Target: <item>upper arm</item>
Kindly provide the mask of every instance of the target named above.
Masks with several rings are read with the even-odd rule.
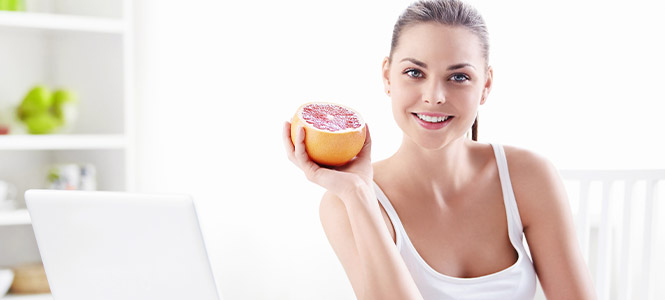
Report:
[[[548,299],[595,299],[595,292],[586,263],[584,262],[576,236],[573,220],[565,188],[557,170],[549,161],[528,151],[507,147],[506,153],[509,164],[511,178],[524,228],[524,233],[530,249],[535,269],[544,291]]]

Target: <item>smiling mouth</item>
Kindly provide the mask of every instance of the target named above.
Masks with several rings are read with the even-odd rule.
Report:
[[[444,122],[453,118],[455,116],[448,115],[450,116],[430,116],[422,114],[412,113],[413,115],[417,117],[421,120],[425,122],[432,123],[440,123]]]

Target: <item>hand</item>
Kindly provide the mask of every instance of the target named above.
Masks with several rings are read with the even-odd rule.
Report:
[[[291,139],[291,124],[285,121],[283,132],[283,141],[289,160],[303,171],[308,180],[325,188],[342,199],[346,194],[351,192],[360,185],[367,185],[366,187],[373,189],[371,185],[373,178],[373,171],[371,163],[371,139],[368,126],[366,124],[366,139],[362,149],[354,159],[345,165],[337,167],[324,167],[320,166],[311,160],[306,151],[304,141],[306,132],[302,126],[296,130],[295,146]]]

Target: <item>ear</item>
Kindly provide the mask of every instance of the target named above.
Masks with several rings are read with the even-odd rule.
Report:
[[[493,68],[490,66],[488,66],[486,77],[487,78],[484,86],[480,103],[481,105],[485,103],[488,96],[491,90],[493,82]]]
[[[384,91],[389,97],[390,95],[390,71],[389,73],[390,67],[390,60],[387,56],[383,59],[382,66],[382,78],[384,85]]]

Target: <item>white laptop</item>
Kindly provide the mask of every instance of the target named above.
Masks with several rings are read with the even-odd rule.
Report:
[[[41,190],[27,190],[25,197],[37,242],[54,300],[103,299],[123,300],[130,299],[180,300],[187,299],[207,300],[219,298],[200,229],[193,200],[187,195],[154,195],[111,192],[96,192]]]

